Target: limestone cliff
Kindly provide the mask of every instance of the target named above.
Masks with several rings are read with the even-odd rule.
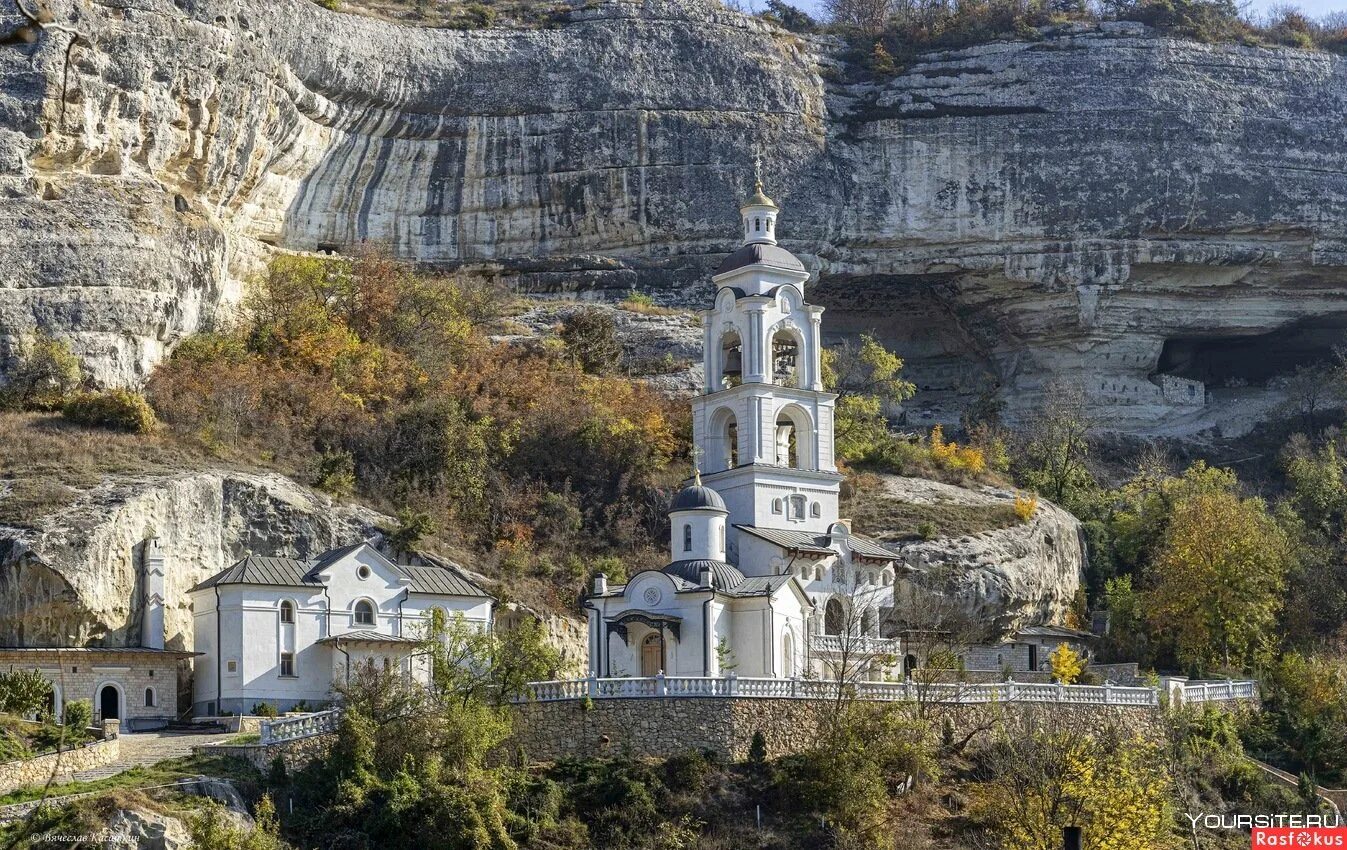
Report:
[[[991,524],[983,530],[943,535],[937,526],[929,539],[913,539],[885,526],[882,516],[859,529],[879,539],[900,555],[900,578],[921,588],[951,596],[978,621],[1008,630],[1031,624],[1064,624],[1080,584],[1086,556],[1080,522],[1068,512],[1050,502],[1040,502],[1028,521]],[[932,515],[949,506],[979,510],[1006,508],[1014,502],[1015,493],[988,486],[962,487],[916,478],[883,476],[884,496],[903,504],[931,508]]]
[[[249,552],[307,558],[331,548],[369,537],[383,517],[366,509],[337,503],[284,477],[211,470],[181,475],[110,478],[80,494],[75,503],[35,521],[36,529],[0,528],[0,645],[79,645],[96,640],[111,646],[140,644],[140,593],[139,582],[143,544],[148,537],[159,537],[166,553],[166,646],[192,648],[192,616],[186,590]]]
[[[349,249],[368,240],[425,263],[468,265],[535,291],[650,289],[669,302],[705,303],[708,271],[731,244],[754,149],[763,151],[771,193],[784,205],[784,241],[821,275],[814,298],[829,306],[830,333],[875,330],[904,356],[923,393],[911,410],[918,419],[945,420],[971,395],[993,386],[1016,414],[1032,408],[1054,377],[1083,386],[1105,422],[1142,431],[1230,427],[1277,373],[1326,354],[1347,324],[1345,162],[1337,132],[1347,115],[1347,62],[1326,53],[1179,42],[1126,23],[1044,32],[1037,37],[927,55],[888,81],[836,84],[841,47],[834,39],[796,37],[703,0],[603,1],[540,29],[428,30],[326,11],[308,0],[49,0],[53,22],[35,28],[12,0],[0,2],[0,356],[34,325],[68,337],[100,381],[136,383],[180,336],[227,316],[249,271],[272,250]],[[36,42],[3,36],[25,24]]]

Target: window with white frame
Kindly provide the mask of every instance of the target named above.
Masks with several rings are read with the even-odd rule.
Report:
[[[280,622],[283,623],[293,624],[295,621],[295,607],[293,602],[286,600],[280,603]]]
[[[366,625],[373,626],[375,623],[374,610],[370,602],[365,600],[361,600],[356,603],[354,610],[354,622],[358,625]]]
[[[295,669],[295,658],[293,653],[286,652],[280,654],[280,677],[292,678],[296,676]]]

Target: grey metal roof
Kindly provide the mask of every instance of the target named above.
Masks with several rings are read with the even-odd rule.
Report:
[[[1057,637],[1079,639],[1092,639],[1096,636],[1092,633],[1067,627],[1047,625],[1032,625],[1021,628],[1015,632],[1015,637]]]
[[[817,535],[811,532],[779,529],[762,528],[744,525],[735,525],[736,528],[754,535],[784,548],[823,555],[834,555],[838,553],[827,545],[831,539],[826,535]]]
[[[873,539],[859,534],[852,533],[847,538],[848,545],[853,552],[866,556],[889,559],[897,559],[897,554]]]
[[[690,559],[672,562],[662,569],[665,574],[683,579],[694,586],[700,586],[702,570],[710,570],[714,589],[725,590],[735,587],[745,580],[744,574],[734,566],[722,561],[706,559]]]
[[[322,586],[317,575],[333,563],[369,544],[363,542],[327,551],[309,561],[291,558],[249,555],[217,574],[197,584],[189,592],[221,585],[248,584],[294,587],[311,587]],[[487,593],[451,564],[435,558],[435,564],[420,566],[394,565],[395,569],[410,580],[409,591],[413,593],[478,597],[490,597]]]
[[[805,269],[801,261],[788,251],[780,246],[766,243],[751,243],[740,247],[723,261],[714,274],[718,275],[756,264],[760,264],[795,272],[804,272]]]
[[[60,647],[0,647],[0,653],[10,652],[40,654],[45,653],[93,653],[150,655],[169,656],[185,658],[204,654],[192,651],[141,647],[65,646]]]
[[[689,510],[716,510],[722,512],[728,512],[721,496],[713,488],[698,484],[683,488],[675,496],[669,508],[670,512]]]
[[[784,548],[799,552],[823,555],[838,554],[832,547],[833,539],[830,535],[802,531],[764,528],[745,525],[735,525],[736,528],[759,537]],[[847,544],[854,553],[864,556],[893,560],[897,558],[896,553],[886,548],[873,539],[853,533],[846,537]]]
[[[358,630],[334,635],[320,639],[318,643],[335,643],[339,642],[354,643],[387,643],[416,644],[421,642],[411,637],[398,635],[384,634],[369,630]]]
[[[770,595],[786,584],[790,582],[793,577],[788,574],[783,575],[747,577],[736,586],[726,591],[726,595],[738,597],[761,595]]]

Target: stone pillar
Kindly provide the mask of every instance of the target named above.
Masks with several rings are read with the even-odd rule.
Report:
[[[101,720],[102,736],[104,740],[111,740],[119,737],[120,723],[119,719],[106,719]]]
[[[164,586],[165,580],[165,557],[158,537],[145,540],[143,560],[141,646],[146,648],[163,649],[165,638]]]

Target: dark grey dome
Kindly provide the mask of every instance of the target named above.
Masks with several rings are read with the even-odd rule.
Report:
[[[768,243],[750,243],[741,247],[724,260],[714,274],[718,275],[758,263],[785,270],[804,273],[805,269],[800,260],[780,246]]]
[[[686,487],[676,494],[670,506],[670,512],[689,510],[706,509],[727,512],[724,501],[716,491],[709,487],[697,484]]]
[[[664,574],[681,578],[695,585],[700,585],[702,570],[709,569],[712,574],[713,587],[723,590],[733,588],[746,579],[744,574],[732,565],[723,561],[706,559],[691,559],[672,562],[661,570]]]

